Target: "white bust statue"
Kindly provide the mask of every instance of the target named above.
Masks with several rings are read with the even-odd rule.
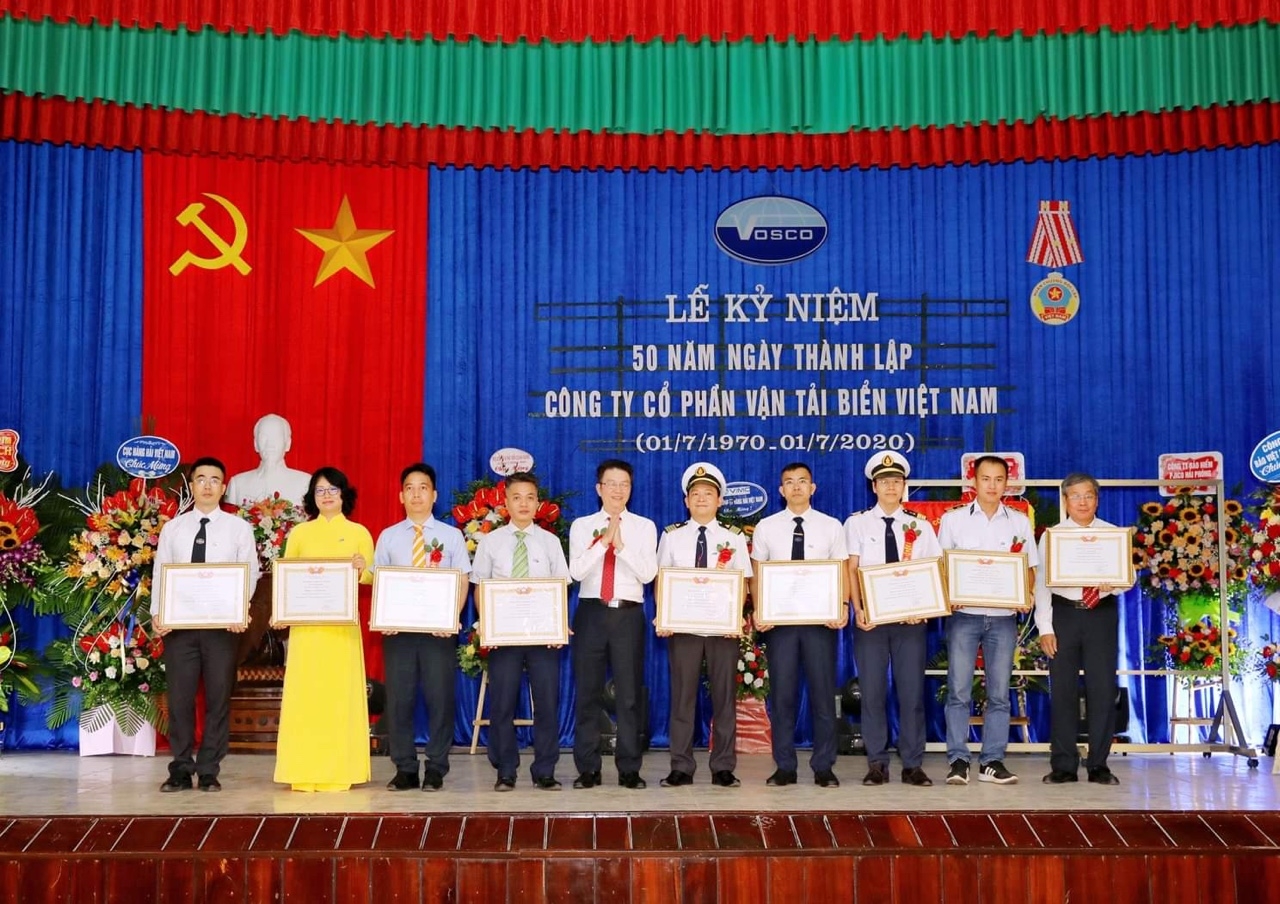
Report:
[[[285,456],[291,447],[291,427],[287,420],[277,414],[266,414],[254,426],[254,446],[260,457],[260,464],[256,469],[234,475],[228,485],[227,500],[236,505],[271,497],[275,493],[300,505],[309,485],[310,473],[289,468],[285,465]]]

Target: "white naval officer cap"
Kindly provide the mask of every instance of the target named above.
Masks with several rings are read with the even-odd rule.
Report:
[[[867,462],[864,471],[867,479],[874,480],[879,477],[893,476],[908,477],[910,472],[910,467],[905,457],[894,451],[886,451],[873,454]]]
[[[695,483],[704,482],[714,486],[722,494],[725,487],[725,479],[723,473],[714,465],[707,462],[695,462],[684,471],[681,480],[681,486],[686,494]]]

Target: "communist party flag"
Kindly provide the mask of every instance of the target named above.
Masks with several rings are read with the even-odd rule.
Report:
[[[232,474],[258,466],[252,427],[262,414],[278,413],[292,424],[288,466],[307,471],[329,464],[343,471],[360,493],[352,517],[374,534],[404,516],[397,499],[399,470],[421,457],[424,380],[427,195],[426,170],[150,155],[144,157],[144,294],[142,411],[145,429],[174,441],[187,462],[204,454],[222,458]],[[370,674],[381,675],[381,648],[366,641],[366,661]]]

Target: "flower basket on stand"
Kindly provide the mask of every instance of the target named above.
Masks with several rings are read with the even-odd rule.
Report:
[[[101,706],[96,709],[82,715],[81,721],[79,753],[81,757],[111,754],[138,756],[155,756],[157,731],[143,715],[130,711],[123,724],[109,706]],[[133,728],[132,734],[125,728]]]

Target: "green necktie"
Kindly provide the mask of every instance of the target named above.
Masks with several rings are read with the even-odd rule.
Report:
[[[529,576],[528,555],[525,531],[515,530],[516,543],[511,573],[513,578],[523,578]]]

